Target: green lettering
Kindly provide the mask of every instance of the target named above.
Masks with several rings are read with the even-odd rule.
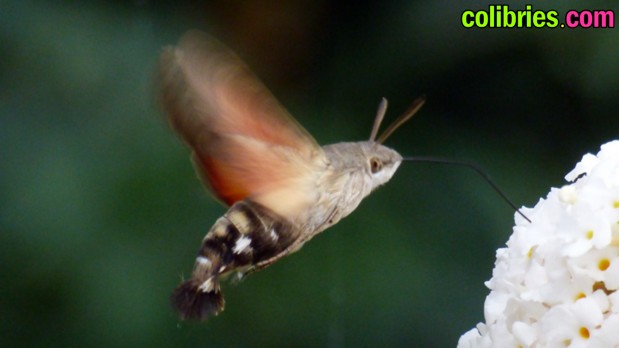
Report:
[[[465,28],[470,28],[474,26],[475,24],[475,15],[473,11],[469,10],[462,12],[462,18],[461,16],[462,24]]]
[[[546,14],[542,11],[536,11],[533,15],[533,25],[538,28],[544,27],[545,25]]]
[[[517,23],[516,12],[509,10],[508,5],[505,5],[505,7],[503,11],[503,26],[506,27],[512,28],[512,27],[516,26]]]
[[[557,11],[551,10],[552,11],[548,11],[546,15],[547,15],[547,27],[552,28],[553,28],[557,27],[559,23],[558,19],[558,15]]]
[[[488,13],[480,10],[476,13],[475,18],[476,23],[479,28],[485,28],[488,24]]]
[[[525,11],[518,11],[518,24],[517,22],[518,27],[522,28],[525,25],[523,20],[524,20],[528,13]]]

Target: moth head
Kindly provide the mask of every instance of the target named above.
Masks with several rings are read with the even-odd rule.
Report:
[[[363,150],[366,158],[365,169],[366,173],[371,177],[372,189],[384,184],[389,181],[396,171],[401,163],[402,157],[398,152],[383,145],[373,142],[364,143]]]
[[[425,101],[425,97],[420,97],[399,117],[391,124],[387,128],[379,137],[378,132],[387,108],[387,100],[383,98],[379,106],[369,140],[366,147],[363,150],[367,159],[366,169],[372,178],[372,189],[389,181],[401,163],[403,157],[394,150],[387,147],[382,144],[396,129],[412,117],[421,107]]]

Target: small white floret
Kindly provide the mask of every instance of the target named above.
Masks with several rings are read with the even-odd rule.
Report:
[[[578,195],[575,186],[571,185],[567,185],[562,187],[559,191],[559,199],[563,202],[569,204],[574,204],[576,203],[578,199]]]

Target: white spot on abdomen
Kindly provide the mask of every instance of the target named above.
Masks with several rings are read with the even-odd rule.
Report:
[[[201,256],[199,256],[196,258],[196,262],[201,265],[206,266],[210,266],[211,264],[210,260],[208,258]]]
[[[214,290],[214,286],[212,278],[214,277],[210,277],[200,285],[198,289],[202,291],[203,292],[211,292]]]
[[[270,233],[270,237],[273,241],[277,241],[279,238],[279,237],[276,231],[274,230],[276,229],[271,229]]]
[[[236,241],[235,245],[232,250],[235,254],[239,254],[247,249],[251,243],[251,239],[249,237],[243,236]]]

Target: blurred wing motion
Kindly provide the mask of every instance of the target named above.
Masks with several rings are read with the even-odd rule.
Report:
[[[202,33],[193,31],[184,35],[178,46],[164,49],[161,60],[161,74],[163,93],[163,102],[172,126],[191,148],[194,163],[203,180],[215,195],[228,205],[247,198],[266,206],[282,216],[293,216],[312,202],[316,183],[316,169],[324,167],[326,162],[323,151],[311,136],[297,123],[237,56],[214,39]]]

